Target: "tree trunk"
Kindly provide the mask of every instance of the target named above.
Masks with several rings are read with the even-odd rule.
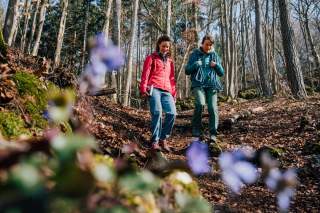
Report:
[[[229,76],[229,71],[230,73],[229,65],[230,51],[229,38],[229,34],[227,22],[227,1],[225,0],[223,0],[223,4],[222,25],[224,29],[224,31],[223,35],[225,35],[225,40],[224,57],[224,61],[225,77],[225,81],[226,95],[229,96],[229,83],[230,85]],[[222,4],[221,7],[222,9]]]
[[[292,94],[297,98],[302,99],[307,96],[304,83],[300,64],[299,59],[297,56],[296,48],[294,42],[294,32],[291,25],[289,18],[288,11],[288,4],[287,0],[278,0],[279,4],[280,21],[281,27],[282,42],[284,51],[285,58],[286,62],[287,76]]]
[[[25,16],[24,23],[23,35],[21,39],[20,45],[20,49],[23,53],[25,49],[26,40],[28,29],[28,25],[30,17],[30,11],[32,6],[31,1],[32,0],[26,0],[25,5],[24,12]]]
[[[255,25],[256,37],[256,49],[257,61],[260,79],[260,81],[262,88],[263,95],[268,97],[272,95],[272,93],[269,84],[268,74],[266,69],[266,65],[264,53],[262,44],[261,35],[261,13],[259,0],[255,0],[255,9],[256,21]]]
[[[241,3],[240,7],[241,21],[241,27],[240,31],[241,35],[241,65],[242,63],[241,68],[242,73],[241,80],[241,89],[246,89],[246,74],[245,63],[246,53],[245,55],[246,50],[245,46],[244,29],[244,19],[246,11],[245,1],[243,0]]]
[[[136,33],[138,12],[139,2],[139,0],[135,0],[134,3],[133,15],[132,19],[131,36],[129,51],[128,64],[128,68],[126,85],[125,90],[123,106],[128,106],[129,100],[130,102],[129,94],[131,86],[132,79],[133,65],[133,56]]]
[[[196,3],[192,3],[192,11],[194,12],[193,15],[192,22],[193,20],[194,30],[194,47],[197,47],[198,45],[199,38],[198,35],[199,31],[198,16],[198,7]]]
[[[111,10],[112,4],[112,0],[108,0],[106,1],[107,3],[107,7],[105,13],[105,22],[103,27],[103,31],[106,37],[107,40],[109,36],[109,30],[110,20]]]
[[[113,20],[113,32],[112,39],[115,44],[120,48],[121,36],[121,0],[115,0],[114,3],[114,8],[115,14]],[[113,88],[117,88],[117,92],[118,93],[113,95],[112,96],[112,100],[113,102],[117,102],[117,94],[118,94],[120,101],[121,91],[121,74],[119,70],[117,74],[117,76],[115,71],[114,70],[111,74],[111,87]]]
[[[64,36],[66,21],[67,16],[68,0],[62,0],[61,4],[62,8],[62,16],[61,14],[59,29],[57,39],[57,44],[55,52],[54,65],[53,67],[55,68],[59,66],[61,58],[61,52]]]
[[[89,10],[90,4],[88,0],[85,0],[84,5],[86,10],[85,13],[85,17],[84,30],[83,43],[82,54],[81,65],[81,69],[83,72],[85,65],[86,54],[87,40],[88,23],[89,21]]]
[[[311,35],[309,24],[309,19],[307,15],[307,13],[304,20],[306,34],[309,42],[312,55],[314,59],[314,63],[316,70],[319,69],[320,71],[320,62],[319,55],[317,54],[313,39]]]
[[[7,48],[5,43],[2,31],[0,29],[0,58],[1,60],[1,56],[5,57],[7,52]]]
[[[49,0],[42,0],[41,5],[39,17],[38,29],[37,33],[36,38],[32,52],[33,57],[34,56],[37,56],[40,43],[40,41],[42,33],[43,27],[45,20],[46,9],[48,5],[47,2]]]
[[[171,28],[171,22],[172,6],[172,0],[168,0],[168,5],[167,18],[166,33],[169,37],[170,36]]]
[[[36,27],[37,16],[39,8],[40,2],[40,0],[36,0],[36,7],[33,14],[33,18],[31,32],[29,39],[27,51],[29,55],[30,54],[32,43],[33,43],[34,35]]]
[[[228,94],[231,98],[235,98],[236,94],[235,93],[235,68],[234,64],[235,62],[234,51],[237,51],[234,49],[235,35],[234,37],[233,17],[234,9],[233,11],[234,4],[234,0],[231,0],[230,4],[229,13],[229,33],[228,40],[229,48],[228,48],[230,51],[229,56],[228,74],[229,72],[229,83]]]
[[[3,35],[5,42],[7,42],[10,47],[11,45],[13,34],[11,31],[15,31],[17,27],[17,22],[19,14],[19,9],[18,11],[19,5],[19,0],[9,0],[6,14],[5,21],[3,29]],[[9,39],[11,34],[12,34],[11,38],[11,42]]]

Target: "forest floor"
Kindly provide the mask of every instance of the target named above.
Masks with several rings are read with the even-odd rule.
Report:
[[[250,146],[256,149],[266,146],[279,150],[279,160],[282,168],[296,168],[298,172],[299,182],[295,197],[292,202],[291,212],[320,212],[320,159],[314,150],[309,150],[308,146],[315,143],[319,144],[320,136],[320,95],[315,95],[303,101],[299,101],[286,98],[260,99],[231,104],[219,103],[220,118],[219,143],[224,152],[242,146]],[[148,110],[139,110],[131,108],[126,108],[111,104],[109,100],[103,97],[88,97],[78,103],[78,110],[80,114],[85,115],[91,133],[95,135],[100,142],[100,146],[107,154],[111,147],[120,149],[125,144],[135,143],[140,144],[147,142],[150,135],[149,130],[150,116]],[[258,183],[244,188],[240,196],[232,195],[219,176],[217,164],[217,157],[211,157],[212,174],[203,176],[197,178],[203,196],[213,204],[216,212],[277,212],[277,207],[275,193],[268,190],[264,184]],[[191,143],[191,125],[192,109],[178,114],[172,138],[169,143],[176,151],[164,155],[168,160],[185,159],[184,153],[178,150],[184,150]],[[139,150],[136,156],[140,166],[144,167],[149,151],[139,144]],[[243,115],[231,127],[226,121],[238,114]],[[204,124],[207,125],[208,119],[208,114],[204,113]],[[91,110],[85,110],[87,106]]]

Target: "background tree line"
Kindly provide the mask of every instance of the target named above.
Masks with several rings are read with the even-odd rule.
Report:
[[[226,74],[223,80],[225,89],[224,94],[232,98],[236,98],[241,90],[248,89],[255,89],[261,95],[270,96],[280,93],[285,94],[289,93],[298,98],[303,98],[307,95],[306,90],[319,89],[320,75],[320,61],[319,57],[320,45],[320,0],[188,0],[184,1],[176,0],[103,0],[99,1],[83,0],[9,0],[2,3],[0,11],[4,37],[7,44],[29,54],[46,57],[52,60],[52,72],[62,66],[71,68],[75,74],[80,74],[88,61],[88,38],[93,35],[102,32],[123,50],[126,56],[125,65],[121,70],[108,73],[106,77],[106,87],[116,87],[117,93],[112,99],[127,105],[135,105],[139,102],[138,87],[142,67],[145,56],[155,50],[156,38],[162,34],[169,34],[173,40],[173,47],[172,51],[176,66],[176,78],[178,86],[178,98],[185,98],[190,96],[189,79],[184,73],[184,68],[191,50],[199,45],[199,39],[206,33],[214,34],[216,51],[221,55]]]

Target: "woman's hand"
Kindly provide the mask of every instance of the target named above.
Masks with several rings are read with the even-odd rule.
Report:
[[[150,96],[148,92],[143,92],[145,93],[140,93],[140,95],[142,98],[146,98]]]
[[[210,67],[214,68],[216,66],[216,62],[212,61],[211,60]]]

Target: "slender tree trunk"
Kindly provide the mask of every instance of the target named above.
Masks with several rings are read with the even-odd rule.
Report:
[[[106,1],[107,3],[107,7],[105,13],[105,22],[103,27],[103,31],[105,34],[107,40],[109,36],[109,30],[110,20],[111,12],[112,4],[112,0],[108,0]]]
[[[40,0],[36,0],[36,6],[33,14],[33,18],[31,32],[29,39],[27,51],[29,55],[30,54],[31,48],[33,41],[36,27],[37,17],[38,12],[40,3]]]
[[[229,35],[228,40],[230,52],[229,65],[228,64],[229,71],[228,69],[229,75],[229,95],[231,98],[235,98],[236,94],[235,93],[235,67],[234,65],[235,61],[234,52],[236,51],[234,48],[235,37],[233,31],[234,27],[233,26],[233,14],[234,0],[231,0],[230,4],[229,7],[230,5],[229,11],[230,9],[229,16]]]
[[[10,44],[9,43],[9,37],[13,28],[16,28],[17,23],[16,23],[18,15],[19,10],[18,12],[17,8],[19,8],[19,0],[9,0],[7,9],[6,14],[3,30],[3,35],[5,42],[11,45],[11,41]]]
[[[133,60],[134,45],[135,43],[136,31],[138,15],[139,0],[135,0],[134,3],[132,27],[131,28],[131,37],[129,50],[128,67],[127,78],[125,90],[124,101],[123,105],[127,107],[130,100],[129,95],[132,80]]]
[[[314,64],[316,68],[320,70],[320,62],[319,55],[317,53],[312,36],[311,35],[309,24],[309,19],[307,15],[307,13],[304,20],[306,34],[309,42],[312,55],[314,59]]]
[[[20,49],[23,53],[25,49],[26,40],[28,29],[28,25],[30,17],[30,11],[32,6],[31,1],[32,0],[26,0],[24,10],[25,17],[24,22],[23,36],[22,36],[20,44],[20,46],[21,44]]]
[[[57,39],[57,44],[55,52],[54,62],[54,66],[53,67],[55,68],[59,66],[61,58],[61,52],[64,36],[66,22],[67,16],[68,0],[62,0],[62,16],[61,14],[59,29]]]
[[[90,4],[88,0],[85,0],[84,4],[86,12],[85,10],[85,15],[84,32],[83,43],[82,54],[81,65],[81,69],[83,72],[85,65],[86,55],[87,39],[88,24],[89,20],[89,10]]]
[[[191,11],[195,12],[193,14],[193,22],[195,30],[194,33],[195,31],[194,39],[195,37],[194,41],[195,48],[196,47],[197,47],[199,39],[198,33],[199,33],[198,15],[198,7],[196,3],[192,3],[192,8],[193,10]]]
[[[212,23],[213,13],[214,7],[213,5],[214,1],[210,1],[209,5],[208,20],[206,28],[206,34],[209,34],[210,32],[210,24]]]
[[[296,48],[294,42],[294,32],[291,25],[289,18],[288,11],[288,4],[287,0],[278,0],[279,4],[280,21],[281,27],[282,42],[285,56],[287,73],[287,77],[289,82],[289,85],[293,95],[297,98],[304,98],[307,96],[304,83],[300,64],[299,59],[297,56]]]
[[[40,43],[40,41],[42,33],[43,27],[45,20],[46,9],[48,5],[47,2],[49,0],[42,0],[41,5],[39,17],[38,29],[34,45],[32,52],[33,57],[34,56],[37,56]]]
[[[225,62],[226,55],[225,51],[226,53],[225,40],[225,29],[224,31],[225,27],[224,22],[223,7],[223,3],[224,2],[220,1],[220,29],[221,39],[221,43],[222,59],[223,57],[222,64],[225,69],[226,67]]]
[[[120,48],[121,36],[121,0],[115,0],[114,3],[114,8],[115,14],[113,20],[113,32],[112,39],[115,44]],[[121,97],[121,74],[119,70],[117,74],[116,75],[116,71],[113,71],[111,74],[111,87],[113,88],[117,88],[117,93],[112,96],[112,100],[113,102],[117,102],[117,94],[119,95],[118,101],[119,100],[121,100],[120,95]]]
[[[168,5],[167,18],[166,33],[169,37],[170,36],[171,28],[171,22],[172,6],[172,0],[168,0]]]
[[[256,25],[255,29],[256,33],[256,51],[258,67],[259,71],[260,81],[262,87],[262,91],[264,96],[271,96],[272,94],[269,84],[268,74],[266,69],[266,65],[264,53],[261,38],[261,13],[259,0],[255,0],[255,5]]]
[[[230,69],[229,64],[230,52],[229,35],[228,27],[227,22],[227,1],[225,0],[223,0],[223,10],[222,21],[224,24],[222,25],[225,30],[226,31],[222,34],[225,35],[225,43],[224,60],[224,66],[226,74],[225,75],[225,81],[226,95],[228,96],[230,95],[229,86],[230,82],[229,77]]]
[[[183,58],[179,69],[177,70],[179,70],[177,75],[176,82],[179,82],[180,77],[183,70],[184,70],[187,59],[187,57],[189,54],[190,49],[191,45],[189,43],[186,49],[185,54],[184,53]]]
[[[241,65],[242,75],[242,80],[241,89],[246,89],[246,77],[245,60],[246,56],[245,52],[246,52],[245,46],[244,31],[244,18],[246,10],[245,1],[243,0],[241,3],[240,7],[241,21],[241,31],[240,29],[241,37],[241,61],[242,67]]]
[[[6,17],[5,32],[7,31],[9,33],[7,39],[5,35],[5,41],[6,39],[8,44],[8,46],[13,46],[13,43],[15,35],[18,29],[20,18],[20,9],[19,11],[20,5],[19,0],[12,0],[12,2],[14,2],[13,8],[8,9],[7,15]]]
[[[297,12],[299,15],[299,22],[301,30],[303,37],[306,50],[306,58],[308,70],[308,73],[310,77],[312,76],[311,65],[310,59],[309,56],[309,47],[306,33],[305,26],[303,20],[301,8],[301,3],[299,0],[298,5]]]

